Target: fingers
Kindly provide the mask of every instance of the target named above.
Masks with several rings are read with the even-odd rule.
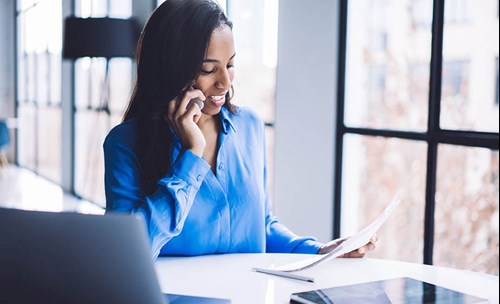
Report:
[[[202,114],[201,110],[198,104],[196,103],[193,104],[193,105],[188,108],[184,115],[185,118],[189,118],[193,120],[196,124],[197,123]]]
[[[350,252],[344,254],[339,258],[363,258],[365,255],[365,253],[360,253],[358,248],[358,250],[354,250]]]
[[[200,90],[190,90],[186,92],[181,100],[177,102],[178,106],[173,117],[177,119],[182,116],[186,114],[191,109],[187,109],[188,104],[191,99],[198,98],[202,100],[205,100],[205,96],[203,94]],[[194,107],[189,107],[192,108]]]
[[[360,254],[364,254],[369,251],[373,251],[375,248],[375,244],[374,244],[370,242],[370,243],[367,244],[362,247],[361,247],[357,250],[355,251],[358,252]]]
[[[344,255],[343,257],[348,258],[360,258],[364,257],[367,252],[375,250],[376,246],[376,242],[378,241],[378,238],[375,234],[370,240],[370,242],[356,250],[350,252]]]
[[[378,240],[378,238],[375,234],[370,240],[370,242],[365,245],[361,247],[357,250],[358,253],[363,254],[367,252],[368,251],[373,251],[376,247],[376,243]]]
[[[367,244],[357,249],[340,256],[342,258],[360,258],[364,257],[367,252],[372,251],[376,248],[376,243],[378,240],[378,236],[374,235]],[[325,253],[329,252],[346,240],[347,238],[341,238],[335,240],[328,243],[320,249],[318,253],[322,254]],[[333,244],[335,244],[334,248]],[[328,248],[331,247],[333,248]]]
[[[347,253],[345,257],[348,258],[363,258],[365,255],[365,253],[360,253],[359,250],[354,250],[354,251]]]
[[[174,130],[178,128],[182,117],[185,116],[190,117],[196,124],[201,116],[201,111],[199,106],[195,107],[191,106],[188,110],[187,107],[191,99],[196,98],[201,100],[205,100],[205,97],[201,91],[192,89],[188,91],[183,95],[181,99],[174,99],[169,103],[168,108],[167,118],[169,123]],[[190,112],[192,108],[198,109],[198,111]]]

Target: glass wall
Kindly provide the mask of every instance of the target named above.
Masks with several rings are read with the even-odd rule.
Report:
[[[427,109],[431,35],[429,24],[425,20],[432,20],[432,0],[406,1],[374,0],[355,0],[349,2],[348,30],[346,68],[345,124],[354,127],[422,131],[426,129],[428,116]]]
[[[18,160],[19,164],[58,184],[62,184],[62,162],[61,158],[62,132],[61,88],[63,22],[62,1],[18,0],[18,15],[17,19],[18,45],[17,63],[18,79],[17,93],[18,129]],[[75,72],[74,129],[74,182],[73,189],[76,194],[101,206],[105,207],[102,144],[108,131],[119,122],[131,93],[132,75],[132,60],[127,58],[118,58],[107,61],[103,58],[81,58],[74,62]],[[132,11],[132,0],[114,0],[106,1],[94,0],[74,0],[75,15],[83,18],[97,17],[129,18]]]
[[[61,70],[62,30],[62,6],[60,0],[48,1],[18,0],[17,4],[18,10],[17,20],[18,32],[17,73],[18,77],[17,81],[18,143],[18,164],[23,166],[56,183],[61,183],[61,122]]]
[[[438,179],[436,197],[436,208],[435,221],[436,225],[434,241],[434,260],[436,265],[489,273],[498,274],[499,236],[499,153],[488,149],[464,147],[448,145],[441,145],[439,149],[438,170]]]
[[[379,233],[382,241],[378,249],[369,256],[417,262],[429,262],[439,265],[495,274],[499,272],[499,244],[498,211],[499,207],[498,154],[499,109],[498,104],[498,32],[499,28],[498,1],[438,0],[348,0],[346,9],[347,24],[344,110],[344,121],[339,122],[339,128],[345,128],[343,137],[342,174],[336,181],[341,183],[341,234],[348,235],[361,229],[376,217],[396,192],[400,193],[402,203]],[[435,18],[435,7],[442,8],[441,27]],[[442,57],[434,55],[439,49],[440,38],[442,42]],[[470,139],[489,138],[483,142]]]
[[[342,178],[343,203],[342,208],[342,233],[347,236],[355,233],[372,222],[380,213],[396,193],[402,201],[399,206],[377,233],[381,241],[376,251],[370,253],[370,257],[418,262],[423,261],[425,194],[426,157],[426,145],[422,142],[394,138],[374,137],[349,134],[345,136],[344,149],[344,170]]]
[[[105,207],[104,178],[104,165],[102,145],[109,130],[121,121],[122,115],[129,100],[132,88],[132,75],[133,61],[129,58],[113,58],[109,60],[102,58],[86,58],[75,60],[75,174],[75,190],[76,194]],[[132,14],[132,0],[120,1],[76,0],[75,14],[82,18],[94,17],[129,18]]]
[[[499,132],[499,111],[496,94],[499,83],[497,78],[499,45],[498,1],[486,0],[471,1],[461,0],[445,0],[445,17],[443,48],[443,73],[441,102],[442,112],[441,127],[445,129]]]

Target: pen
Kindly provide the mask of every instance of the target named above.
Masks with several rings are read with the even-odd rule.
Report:
[[[290,273],[277,270],[266,269],[260,268],[252,268],[253,271],[264,273],[272,275],[280,276],[293,279],[309,282],[314,282],[314,278]]]

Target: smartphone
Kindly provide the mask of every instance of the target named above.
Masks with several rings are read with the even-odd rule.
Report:
[[[204,103],[198,98],[193,98],[195,99],[191,99],[186,107],[186,110],[189,110],[193,104],[197,104],[199,106],[200,110],[203,109],[204,105]]]
[[[195,98],[190,100],[186,107],[186,110],[188,110],[190,109],[192,105],[196,103],[199,107],[201,111],[202,108],[203,110],[204,104],[199,98]],[[194,81],[192,81],[190,86],[189,87],[186,91],[194,90],[193,83],[194,85]]]

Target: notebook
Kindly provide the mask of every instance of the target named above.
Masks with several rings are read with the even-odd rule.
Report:
[[[319,304],[317,303],[332,304],[361,304],[365,303],[378,304],[434,304],[455,303],[468,304],[489,303],[487,300],[479,298],[422,281],[410,278],[398,278],[394,279],[386,280],[330,288],[314,290],[292,294],[290,303]]]
[[[177,295],[166,295],[161,292],[151,256],[148,238],[144,230],[145,225],[138,217],[128,214],[88,215],[72,213],[55,213],[5,209],[0,208],[0,295],[0,303],[10,304],[27,303],[101,303],[106,304],[113,303],[134,304],[138,303],[159,304],[205,303],[216,304],[230,303],[230,300]]]

